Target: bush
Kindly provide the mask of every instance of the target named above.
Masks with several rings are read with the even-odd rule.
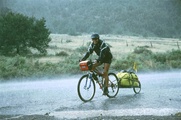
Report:
[[[134,49],[134,53],[139,54],[143,53],[148,54],[152,54],[152,51],[147,49],[147,47],[143,46],[139,47],[137,47]]]
[[[56,53],[56,56],[68,56],[68,53],[64,51],[60,51],[62,52]]]
[[[88,48],[84,46],[80,46],[82,47],[76,48],[76,52],[83,54],[86,52],[87,52]]]
[[[72,42],[72,40],[68,39],[67,38],[66,43],[68,43]]]
[[[121,60],[120,59],[113,61],[113,62],[111,66],[113,69],[120,71],[121,70],[125,70],[129,68],[130,66],[131,68],[131,63],[125,59]]]
[[[155,55],[153,56],[156,61],[159,62],[161,63],[159,64],[162,64],[166,62],[167,60],[167,54],[165,53],[155,53],[157,54],[153,54]]]
[[[179,60],[171,60],[170,59],[169,64],[171,67],[172,68],[176,68],[177,69],[181,68],[181,61]]]
[[[167,59],[170,60],[181,60],[181,50],[173,50],[170,52],[168,52]]]

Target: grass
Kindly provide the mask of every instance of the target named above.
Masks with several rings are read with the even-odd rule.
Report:
[[[135,48],[139,46],[140,47],[147,47],[148,50],[150,50],[155,53],[157,52],[159,53],[163,53],[169,51],[170,51],[173,49],[177,50],[178,49],[177,42],[181,45],[181,41],[179,39],[167,38],[147,38],[131,36],[112,35],[101,35],[101,39],[106,40],[104,41],[110,45],[111,45],[111,50],[115,58],[121,58],[134,51]],[[56,46],[56,49],[48,49],[48,54],[52,54],[55,55],[55,54],[60,52],[61,51],[65,51],[70,54],[72,54],[75,50],[80,48],[81,47],[85,47],[89,46],[86,44],[90,43],[90,35],[75,36],[63,35],[55,34],[51,34],[52,41],[50,43],[50,47],[52,46]],[[81,52],[79,53],[86,52],[87,49],[83,49],[85,50]],[[66,42],[67,40],[72,42]]]
[[[52,41],[50,42],[47,56],[39,56],[27,57],[17,56],[13,58],[9,57],[1,56],[0,59],[0,79],[5,79],[33,77],[45,77],[43,76],[54,77],[63,74],[76,74],[81,73],[79,66],[79,59],[81,59],[86,51],[90,42],[90,35],[74,36],[65,35],[51,34]],[[118,71],[123,70],[121,69],[126,69],[132,66],[135,61],[138,67],[138,71],[159,71],[177,69],[181,69],[181,61],[180,63],[181,56],[181,52],[178,45],[181,45],[181,41],[179,39],[163,38],[147,38],[130,36],[108,35],[101,35],[101,37],[110,47],[114,57],[111,67],[111,70]],[[98,57],[94,54],[89,57],[93,60]]]

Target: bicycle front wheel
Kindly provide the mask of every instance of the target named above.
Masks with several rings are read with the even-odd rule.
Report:
[[[81,100],[85,102],[91,101],[93,98],[94,97],[96,88],[95,87],[95,83],[92,78],[91,80],[88,76],[89,75],[83,75],[80,79],[78,83],[77,88],[78,95]]]
[[[108,92],[107,96],[110,98],[114,98],[118,93],[119,89],[118,83],[118,79],[115,73],[109,73],[108,75],[109,79],[108,88]]]

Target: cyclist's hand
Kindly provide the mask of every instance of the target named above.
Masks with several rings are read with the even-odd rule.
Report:
[[[99,60],[97,59],[93,61],[93,64],[101,64]]]
[[[94,60],[93,63],[97,63],[97,60]]]

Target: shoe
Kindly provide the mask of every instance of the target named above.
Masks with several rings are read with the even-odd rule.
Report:
[[[108,95],[109,91],[108,92],[108,87],[105,87],[103,93],[103,95]]]

